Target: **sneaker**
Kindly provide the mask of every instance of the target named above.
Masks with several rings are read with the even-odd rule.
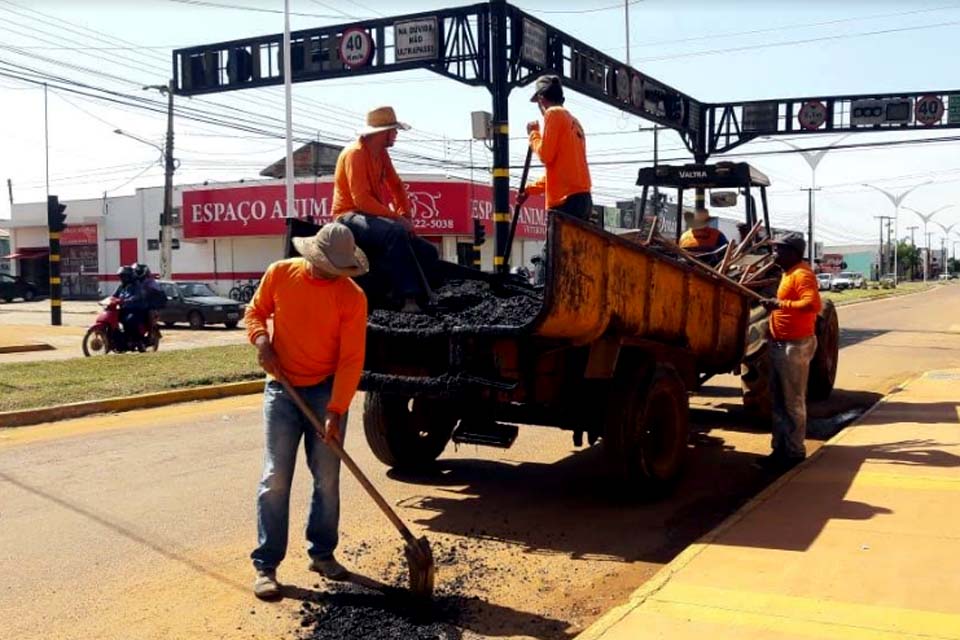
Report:
[[[265,600],[274,599],[280,597],[280,586],[276,578],[276,570],[258,570],[256,579],[254,583],[254,593],[257,598]]]
[[[312,558],[308,568],[311,571],[317,572],[326,578],[332,580],[344,580],[349,576],[349,571],[332,556],[325,558]]]

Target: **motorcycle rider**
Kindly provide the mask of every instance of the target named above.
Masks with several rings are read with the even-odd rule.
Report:
[[[143,282],[137,279],[135,270],[133,266],[122,266],[117,272],[121,283],[114,295],[120,302],[120,321],[123,328],[124,337],[129,347],[135,347],[141,344],[143,340],[143,329],[146,325],[149,313],[149,308]]]

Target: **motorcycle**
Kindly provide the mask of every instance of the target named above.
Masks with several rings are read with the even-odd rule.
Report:
[[[138,336],[130,336],[124,331],[120,318],[120,310],[121,302],[119,298],[111,296],[100,303],[104,308],[97,317],[93,325],[89,327],[82,340],[82,349],[85,356],[103,355],[110,353],[157,351],[162,336],[157,325],[157,314],[153,310],[149,314],[149,320],[146,326],[142,326]]]

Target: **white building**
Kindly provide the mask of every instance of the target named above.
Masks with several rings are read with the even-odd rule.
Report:
[[[172,279],[205,281],[224,294],[237,283],[260,277],[270,263],[283,257],[285,194],[282,180],[264,180],[229,184],[178,186],[173,190],[174,216]],[[134,262],[146,263],[155,272],[159,270],[159,225],[163,202],[163,187],[138,188],[133,195],[101,199],[61,201],[66,207],[67,228],[61,235],[63,298],[102,296],[115,286],[117,269]],[[490,185],[434,175],[405,175],[418,234],[435,244],[446,261],[472,264],[473,218],[483,220],[487,238],[480,255],[483,270],[493,269],[493,222]],[[13,204],[11,220],[0,220],[0,226],[10,233],[9,255],[12,271],[46,288],[49,276],[46,202]],[[542,197],[531,197],[522,208],[510,262],[531,267],[531,258],[542,251],[546,230],[546,215]],[[331,219],[332,177],[297,179],[296,196],[297,216],[322,223]]]

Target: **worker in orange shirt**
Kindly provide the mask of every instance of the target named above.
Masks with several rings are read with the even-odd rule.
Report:
[[[710,222],[713,218],[709,215],[709,211],[704,208],[698,208],[695,212],[689,228],[680,237],[679,246],[694,255],[699,257],[708,264],[717,264],[722,258],[722,250],[728,245],[728,239],[717,228],[710,226]]]
[[[586,156],[586,143],[584,131],[578,120],[563,106],[565,100],[560,78],[554,75],[544,75],[537,80],[531,102],[536,102],[543,116],[544,123],[542,135],[538,121],[532,121],[527,126],[530,146],[544,164],[546,174],[529,185],[518,195],[518,203],[522,204],[530,194],[544,194],[548,211],[557,211],[569,214],[585,221],[590,221],[592,212],[591,179]]]
[[[366,125],[359,133],[357,141],[343,149],[338,158],[335,170],[332,212],[336,219],[351,230],[359,247],[364,251],[370,260],[372,276],[379,281],[389,283],[390,297],[402,311],[419,312],[429,293],[429,286],[423,274],[431,273],[439,258],[437,250],[431,243],[415,235],[412,216],[413,212],[406,190],[391,161],[388,150],[394,144],[399,129],[408,130],[410,126],[398,121],[393,108],[386,106],[374,109],[366,115]],[[385,197],[385,187],[390,197]]]
[[[762,305],[771,311],[769,324],[770,334],[771,392],[773,409],[772,442],[772,453],[760,462],[760,467],[773,471],[781,471],[789,468],[805,458],[806,408],[806,396],[810,363],[818,346],[815,331],[817,316],[822,306],[817,279],[810,266],[804,261],[805,241],[800,234],[789,234],[774,241],[775,261],[783,271],[776,298],[764,300]]]
[[[340,510],[339,481],[340,459],[322,443],[321,437],[276,378],[282,374],[325,422],[324,440],[342,443],[349,405],[358,387],[364,359],[367,312],[365,293],[350,279],[368,272],[368,260],[345,225],[334,223],[325,225],[314,237],[292,239],[301,256],[270,264],[244,315],[249,340],[256,346],[259,363],[268,375],[264,395],[265,449],[263,472],[257,496],[258,545],[251,555],[257,573],[253,591],[258,598],[269,599],[281,596],[276,571],[287,551],[290,491],[300,439],[304,441],[307,464],[313,477],[313,490],[306,531],[311,569],[330,579],[344,579],[349,572],[335,560]],[[273,333],[268,332],[268,318],[272,318]]]

